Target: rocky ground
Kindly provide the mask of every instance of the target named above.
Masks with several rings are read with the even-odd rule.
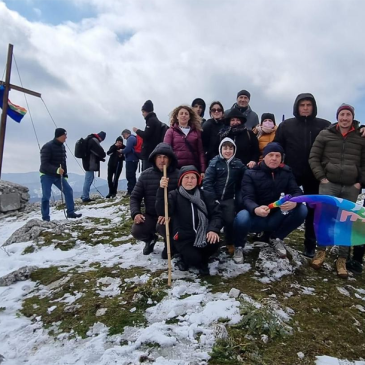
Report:
[[[28,207],[26,212],[4,216],[0,223],[0,362],[7,365],[32,364],[142,364],[271,364],[364,365],[365,281],[362,276],[344,280],[337,277],[333,267],[334,255],[329,255],[324,268],[319,271],[311,270],[306,259],[300,255],[303,239],[301,230],[294,232],[287,241],[290,255],[286,260],[278,259],[267,245],[251,243],[246,248],[245,264],[236,265],[223,249],[210,264],[210,276],[201,278],[195,270],[181,272],[173,266],[171,287],[167,287],[167,262],[161,258],[162,242],[157,243],[154,254],[142,256],[143,243],[135,241],[130,234],[131,222],[128,209],[128,200],[119,195],[115,200],[99,200],[89,205],[78,203],[83,219],[66,221],[61,205],[52,208],[52,223],[41,222],[38,206]]]

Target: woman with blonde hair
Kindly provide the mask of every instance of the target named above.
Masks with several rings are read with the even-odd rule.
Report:
[[[178,168],[189,165],[194,165],[203,178],[206,169],[206,165],[204,156],[204,152],[202,143],[201,134],[202,127],[198,116],[192,108],[188,106],[181,105],[173,110],[171,114],[170,127],[167,131],[164,138],[164,142],[168,143],[172,148],[178,160]]]

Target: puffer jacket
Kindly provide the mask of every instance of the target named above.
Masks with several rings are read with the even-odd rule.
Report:
[[[156,217],[157,215],[155,207],[157,189],[159,188],[161,177],[163,176],[163,172],[156,167],[155,158],[158,155],[165,155],[169,157],[170,161],[167,171],[167,176],[169,179],[169,183],[168,190],[172,190],[177,188],[179,171],[177,168],[177,160],[175,155],[172,150],[171,146],[165,143],[159,143],[149,157],[149,160],[154,166],[143,171],[138,180],[132,192],[130,199],[130,208],[132,220],[138,214],[142,214],[141,207],[142,198],[144,201],[146,214]]]
[[[207,163],[215,157],[219,148],[220,140],[219,133],[222,128],[224,128],[223,120],[208,119],[202,126],[203,130],[202,134],[202,138],[203,148],[205,153],[206,161]]]
[[[235,152],[231,159],[227,160],[224,158],[221,152],[223,143],[229,141],[236,147],[233,140],[229,138],[224,138],[219,145],[219,155],[213,158],[206,171],[203,183],[204,191],[211,193],[215,198],[216,200],[220,201],[234,198],[237,193],[239,192],[241,180],[246,169],[246,166],[242,163],[240,159],[234,157]]]
[[[258,137],[260,153],[260,160],[261,162],[263,158],[262,153],[263,155],[263,150],[266,146],[267,144],[272,142],[274,141],[277,128],[277,126],[275,126],[274,131],[270,133],[263,133]]]
[[[92,134],[87,137],[87,153],[86,157],[82,158],[83,168],[87,171],[100,171],[100,161],[104,161],[106,154],[103,148],[101,147],[100,142],[98,138],[95,134]]]
[[[301,190],[296,183],[295,178],[290,168],[284,164],[275,169],[270,169],[263,161],[252,169],[246,171],[243,177],[241,186],[242,204],[243,204],[242,209],[249,210],[250,214],[254,214],[254,210],[261,205],[268,205],[276,201],[280,198],[281,193],[288,194],[295,196],[299,196],[303,194]]]
[[[243,164],[247,165],[251,161],[258,162],[260,154],[258,140],[256,136],[252,131],[247,129],[245,124],[234,127],[226,127],[219,132],[220,137],[222,140],[226,137],[231,138],[235,143],[237,147],[236,155],[235,156],[241,160]]]
[[[206,169],[206,165],[205,160],[204,153],[201,136],[201,132],[193,127],[192,126],[187,136],[183,133],[177,123],[175,125],[169,128],[166,133],[164,138],[164,142],[169,144],[172,148],[177,158],[179,168],[189,165],[193,165],[197,168],[200,173],[204,173]],[[190,143],[191,149],[188,146]]]
[[[61,165],[64,172],[63,176],[67,178],[66,152],[64,144],[55,138],[44,145],[41,149],[40,156],[41,162],[40,169],[40,173],[43,174],[53,176],[58,176],[57,171],[60,166]]]
[[[331,123],[325,119],[317,118],[317,107],[315,99],[311,93],[304,93],[298,95],[294,103],[293,110],[294,118],[287,119],[278,126],[274,141],[280,143],[284,149],[285,153],[285,164],[291,167],[297,181],[310,177],[315,179],[313,175],[308,161],[311,148],[316,138],[321,131],[329,127]],[[312,115],[305,117],[299,115],[299,102],[305,99],[311,100],[313,105],[313,110]]]
[[[319,180],[326,178],[331,182],[343,185],[352,185],[356,183],[365,184],[365,139],[361,137],[360,132],[356,129],[343,136],[336,124],[320,132],[314,143],[310,153],[309,162],[315,177]]]
[[[169,193],[168,198],[168,205],[169,215],[172,221],[172,229],[171,236],[176,244],[180,243],[185,244],[190,241],[194,241],[196,235],[195,231],[198,225],[198,216],[197,207],[179,193],[179,189],[177,188]],[[222,214],[218,203],[210,193],[200,190],[201,198],[205,203],[207,208],[209,221],[207,229],[207,232],[212,231],[218,234],[223,225]],[[164,215],[164,189],[159,188],[157,193],[156,208],[158,215]],[[179,178],[186,171],[184,166],[180,171]]]

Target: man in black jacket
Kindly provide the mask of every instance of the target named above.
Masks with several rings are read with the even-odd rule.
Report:
[[[167,165],[167,176],[169,179],[169,190],[173,190],[177,188],[178,177],[177,160],[175,155],[170,145],[166,143],[159,143],[150,155],[148,160],[153,166],[142,172],[132,192],[130,199],[130,204],[131,216],[134,221],[132,228],[132,234],[134,238],[145,242],[145,246],[143,250],[143,255],[148,255],[153,251],[157,238],[156,232],[158,227],[158,233],[164,236],[164,216],[158,216],[155,209],[156,195],[158,189],[160,185],[160,181],[163,174],[163,166]],[[163,258],[167,259],[167,250],[165,245],[162,255]],[[143,198],[145,205],[145,212],[142,214],[141,204]]]
[[[151,100],[147,100],[142,107],[142,114],[146,121],[146,126],[144,131],[141,130],[133,126],[133,131],[139,136],[143,139],[142,152],[141,150],[142,168],[142,172],[148,168],[153,166],[149,161],[149,157],[152,152],[155,148],[161,141],[161,123],[154,112],[154,108],[153,104]]]
[[[309,165],[309,156],[311,148],[318,134],[323,130],[329,127],[331,123],[325,119],[317,118],[317,107],[315,99],[312,94],[308,93],[298,94],[293,107],[294,118],[287,119],[279,125],[274,141],[280,143],[284,149],[285,153],[285,164],[291,167],[298,185],[303,187],[304,194],[319,194],[319,181],[315,178]],[[313,225],[314,215],[314,210],[309,207],[305,225],[305,233],[304,250],[303,254],[308,257],[314,257],[316,245],[316,238]]]
[[[112,198],[116,196],[118,187],[118,182],[123,166],[124,156],[121,149],[125,148],[123,143],[123,139],[120,135],[116,140],[115,144],[110,147],[107,153],[109,156],[107,176],[108,182],[109,192],[106,198]]]
[[[277,201],[282,193],[294,196],[299,196],[303,193],[296,183],[294,176],[288,166],[281,164],[283,153],[283,149],[278,143],[272,142],[267,145],[263,151],[263,161],[252,169],[246,171],[242,180],[241,188],[243,207],[244,209],[239,212],[234,221],[235,245],[234,261],[237,263],[243,263],[243,248],[245,245],[248,233],[270,232],[270,241],[279,257],[286,258],[286,250],[283,241],[285,237],[302,224],[307,214],[307,206],[291,202],[286,202],[279,208],[270,209],[268,205]]]
[[[77,214],[74,210],[73,191],[67,180],[66,151],[64,145],[67,138],[67,133],[65,129],[61,128],[57,128],[55,131],[55,138],[43,146],[40,153],[41,162],[40,169],[40,177],[42,189],[42,202],[41,207],[42,219],[45,221],[50,221],[49,208],[49,201],[51,194],[52,185],[54,185],[64,193],[67,210],[67,218],[78,218],[82,216],[82,214]]]
[[[105,132],[102,131],[97,134],[92,134],[87,137],[87,146],[86,148],[87,152],[86,156],[82,159],[83,167],[85,170],[85,178],[83,188],[83,193],[81,197],[83,202],[91,202],[90,195],[90,188],[92,183],[94,179],[94,172],[98,171],[100,175],[100,161],[105,161],[106,154],[104,150],[100,144],[104,140],[106,136]]]

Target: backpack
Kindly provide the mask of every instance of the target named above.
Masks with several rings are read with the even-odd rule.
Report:
[[[134,151],[138,158],[140,159],[141,158],[141,154],[143,142],[142,136],[141,138],[139,135],[136,135],[136,137],[137,141],[135,146],[134,147]]]
[[[169,128],[169,126],[162,122],[161,123],[160,138],[160,142],[163,142],[164,140],[165,135],[167,131]]]
[[[83,158],[87,156],[87,147],[89,138],[88,137],[86,138],[81,138],[76,142],[75,147],[75,153],[74,153],[76,158]]]

